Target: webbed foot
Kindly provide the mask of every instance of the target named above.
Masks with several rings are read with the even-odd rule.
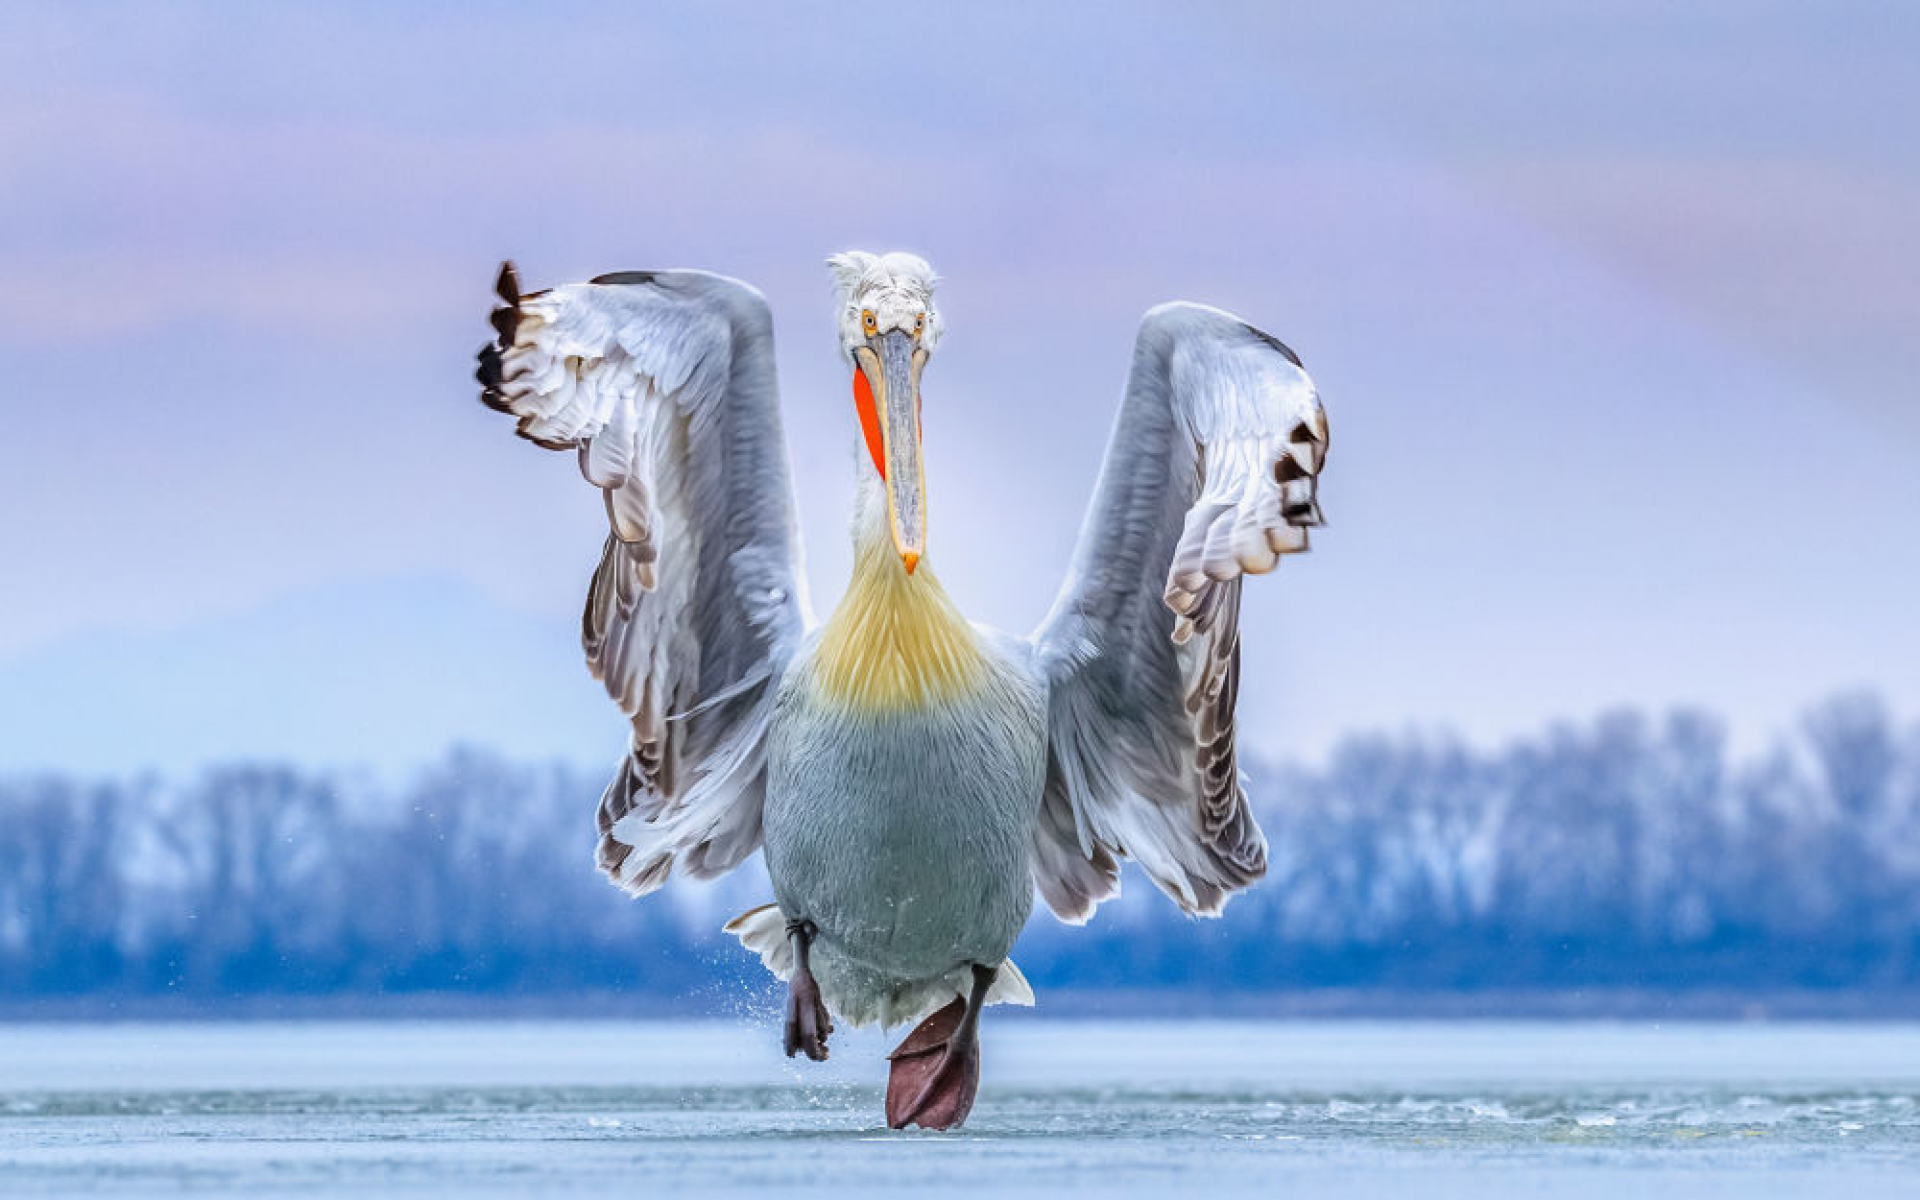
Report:
[[[931,1130],[954,1129],[963,1123],[971,1111],[979,1083],[980,1059],[977,1026],[980,1008],[995,973],[993,969],[975,966],[972,993],[967,1001],[956,1000],[925,1019],[889,1056],[892,1063],[886,1101],[886,1115],[889,1126],[898,1130],[914,1123]]]
[[[788,933],[794,944],[794,966],[789,982],[783,1039],[785,1054],[790,1058],[801,1052],[814,1061],[825,1061],[828,1057],[827,1039],[834,1028],[810,969],[808,950],[815,928],[809,921],[789,922]]]

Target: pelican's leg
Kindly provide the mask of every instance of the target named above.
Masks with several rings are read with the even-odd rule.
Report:
[[[794,964],[790,978],[784,1030],[784,1050],[789,1058],[802,1051],[814,1061],[824,1061],[828,1056],[827,1039],[832,1030],[832,1024],[809,965],[810,942],[818,929],[812,922],[802,919],[789,921],[786,928],[792,947]]]
[[[961,1125],[970,1112],[978,1085],[980,1064],[977,1030],[980,1011],[998,970],[974,964],[971,992],[965,1002],[957,999],[925,1020],[888,1056],[892,1062],[886,1104],[887,1123],[896,1130],[914,1122],[928,1129],[947,1130]]]

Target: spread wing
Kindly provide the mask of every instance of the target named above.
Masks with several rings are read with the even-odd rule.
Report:
[[[790,482],[779,415],[770,317],[762,296],[745,284],[699,271],[629,272],[523,295],[511,263],[502,265],[493,320],[498,339],[479,353],[484,402],[518,419],[518,434],[546,448],[576,451],[581,474],[603,493],[610,530],[586,600],[581,634],[589,668],[632,722],[631,750],[600,802],[598,863],[619,885],[639,895],[662,885],[676,864],[696,878],[722,874],[759,847],[764,789],[764,741],[775,683],[806,623]]]
[[[1253,819],[1235,762],[1234,709],[1239,676],[1240,577],[1272,570],[1282,555],[1308,550],[1308,528],[1322,524],[1316,486],[1328,446],[1328,422],[1313,385],[1294,354],[1274,338],[1217,309],[1179,302],[1149,311],[1139,330],[1128,386],[1066,584],[1034,640],[1036,660],[1050,683],[1048,775],[1034,842],[1035,882],[1059,917],[1078,922],[1118,889],[1118,857],[1131,857],[1190,914],[1217,915],[1229,895],[1265,873],[1267,844]]]

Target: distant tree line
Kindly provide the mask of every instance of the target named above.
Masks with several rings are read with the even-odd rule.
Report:
[[[1039,988],[1244,991],[1345,987],[1434,991],[1548,989],[1910,988],[1920,983],[1920,728],[1900,729],[1875,697],[1855,694],[1819,705],[1783,743],[1749,761],[1732,761],[1721,724],[1696,712],[1655,720],[1623,712],[1484,752],[1442,738],[1370,737],[1346,741],[1321,769],[1254,767],[1249,785],[1272,849],[1269,877],[1216,922],[1191,923],[1139,876],[1084,929],[1063,928],[1040,910],[1015,955]],[[590,864],[599,776],[458,750],[403,785],[356,775],[243,764],[209,771],[191,782],[24,777],[0,780],[0,998],[354,996],[416,992],[538,996],[617,991],[712,1009],[760,968],[717,930],[729,915],[771,898],[757,871],[632,902],[605,885]]]

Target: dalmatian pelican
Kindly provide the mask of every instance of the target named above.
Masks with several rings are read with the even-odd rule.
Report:
[[[1241,580],[1308,548],[1330,429],[1301,359],[1278,340],[1225,311],[1183,301],[1150,309],[1139,326],[1128,384],[1067,578],[1049,614],[1026,639],[969,624],[941,585],[929,557],[920,383],[944,336],[931,267],[914,254],[853,252],[828,259],[858,477],[852,577],[832,614],[816,625],[807,606],[777,391],[770,309],[752,286],[701,270],[633,271],[525,293],[510,262],[498,274],[493,342],[479,354],[483,399],[540,447],[575,451],[582,476],[602,493],[610,529],[586,601],[581,631],[588,666],[632,723],[631,745],[598,805],[598,867],[635,896],[660,888],[673,872],[710,879],[762,849],[775,900],[727,925],[787,985],[785,1052],[824,1060],[835,1017],[857,1026],[922,1020],[892,1054],[885,1110],[890,1127],[954,1128],[969,1115],[979,1075],[977,1024],[983,1004],[1033,1001],[1008,953],[1039,894],[1060,919],[1079,924],[1119,888],[1119,859],[1130,858],[1188,914],[1211,915],[1265,872],[1266,850],[1234,762]]]

